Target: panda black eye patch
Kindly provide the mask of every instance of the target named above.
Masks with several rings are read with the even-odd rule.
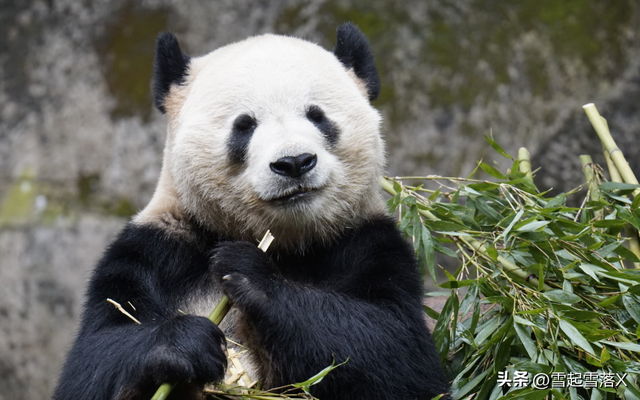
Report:
[[[253,133],[257,127],[257,123],[256,119],[247,114],[242,114],[236,118],[233,124],[232,131],[227,144],[228,152],[231,162],[239,164],[243,163],[245,160],[247,149]]]
[[[306,116],[310,122],[312,122],[323,134],[329,143],[330,145],[334,145],[337,141],[340,132],[337,126],[334,122],[327,118],[325,114],[321,108],[315,105],[313,105],[308,108],[306,112]]]

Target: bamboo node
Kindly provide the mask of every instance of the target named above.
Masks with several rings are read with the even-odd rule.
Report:
[[[586,167],[590,167],[593,168],[595,164],[596,163],[590,162],[592,163],[587,163],[582,166],[582,171],[583,173]]]

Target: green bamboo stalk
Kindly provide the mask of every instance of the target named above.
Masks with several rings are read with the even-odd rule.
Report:
[[[227,295],[223,295],[209,315],[208,319],[218,326],[220,324],[231,308],[230,300]],[[169,395],[175,386],[175,382],[171,383],[163,383],[157,390],[151,400],[165,400]],[[266,252],[269,246],[274,239],[269,230],[267,231],[257,247]]]
[[[623,181],[618,170],[615,166],[615,164],[611,158],[609,153],[603,143],[602,145],[603,152],[606,162],[610,175],[610,181],[615,182],[622,183]],[[605,118],[601,117],[604,125],[608,130],[608,124]]]
[[[231,308],[230,299],[224,294],[208,317],[209,321],[210,320],[218,326],[222,321]],[[154,395],[151,400],[165,400],[169,395],[177,383],[173,382],[171,383],[163,383],[158,389]]]
[[[609,172],[611,181],[614,182],[622,183],[623,181],[621,176],[615,165],[611,159],[611,158],[609,153],[603,145],[603,152]]]
[[[592,102],[583,106],[584,110],[597,133],[603,145],[607,151],[625,183],[636,184],[640,184],[639,183],[635,175],[629,166],[622,152],[617,146],[604,120],[598,112],[596,107]],[[640,189],[638,189],[633,192],[634,197],[640,194]]]
[[[533,287],[538,288],[540,283],[538,279],[532,277],[526,272],[510,261],[499,255],[497,260],[508,273],[532,285]],[[480,242],[472,238],[467,238],[460,236],[459,239],[478,252],[488,256],[487,248]],[[397,193],[394,189],[392,183],[384,177],[380,177],[379,181],[383,189],[391,195],[396,195]],[[438,221],[441,220],[427,210],[419,209],[418,212],[426,218],[433,221]],[[544,283],[542,287],[544,291],[552,290],[553,288]]]
[[[151,400],[163,400],[167,399],[167,398],[175,386],[177,384],[173,383],[163,383],[158,389],[154,395]]]
[[[533,181],[532,171],[532,167],[530,159],[530,153],[526,148],[522,147],[518,151],[518,158],[519,162],[518,167],[520,172],[526,174],[527,179]]]

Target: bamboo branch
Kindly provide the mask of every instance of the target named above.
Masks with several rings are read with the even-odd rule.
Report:
[[[230,310],[231,306],[229,297],[224,294],[210,314],[208,318],[210,320],[217,325],[219,325]],[[165,400],[176,385],[175,381],[174,383],[163,383],[158,389],[151,400]],[[274,239],[273,235],[268,230],[257,247],[265,253]]]
[[[539,287],[539,283],[538,279],[532,277],[526,272],[510,261],[499,255],[497,260],[507,272],[537,288]],[[480,242],[470,237],[460,237],[459,239],[476,251],[484,255],[488,255],[486,246]],[[383,189],[392,195],[396,195],[397,193],[394,189],[392,183],[383,177],[380,177],[379,181]],[[418,213],[419,213],[426,218],[433,221],[437,221],[441,220],[427,210],[424,210],[418,207]],[[550,286],[545,283],[542,287],[544,291],[553,290]]]
[[[592,159],[590,155],[580,155],[579,158],[581,162],[582,166],[583,173],[585,177],[588,188],[589,200],[592,201],[600,201],[601,197],[600,198],[599,184],[597,175],[594,170],[593,165]],[[604,209],[600,209],[596,211],[595,210],[594,215],[597,220],[601,220],[604,219]]]

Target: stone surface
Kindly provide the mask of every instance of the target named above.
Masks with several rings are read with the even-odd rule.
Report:
[[[541,185],[567,191],[582,181],[578,157],[584,151],[601,160],[599,145],[581,109],[582,104],[595,101],[634,168],[638,170],[638,152],[640,77],[640,6],[635,0],[605,1],[578,1],[535,0],[518,2],[478,0],[416,2],[412,1],[355,0],[269,1],[237,0],[204,1],[152,0],[111,2],[80,0],[0,0],[0,389],[0,399],[40,399],[49,397],[78,321],[85,283],[97,258],[129,216],[145,205],[152,193],[159,173],[166,120],[153,109],[149,90],[154,39],[159,30],[173,30],[188,54],[200,55],[226,43],[264,32],[276,32],[305,37],[331,49],[337,24],[352,20],[370,37],[383,83],[381,98],[375,103],[385,117],[383,131],[388,141],[389,169],[392,175],[467,174],[481,157],[508,165],[485,144],[484,135],[489,133],[513,155],[521,145],[531,149]]]

